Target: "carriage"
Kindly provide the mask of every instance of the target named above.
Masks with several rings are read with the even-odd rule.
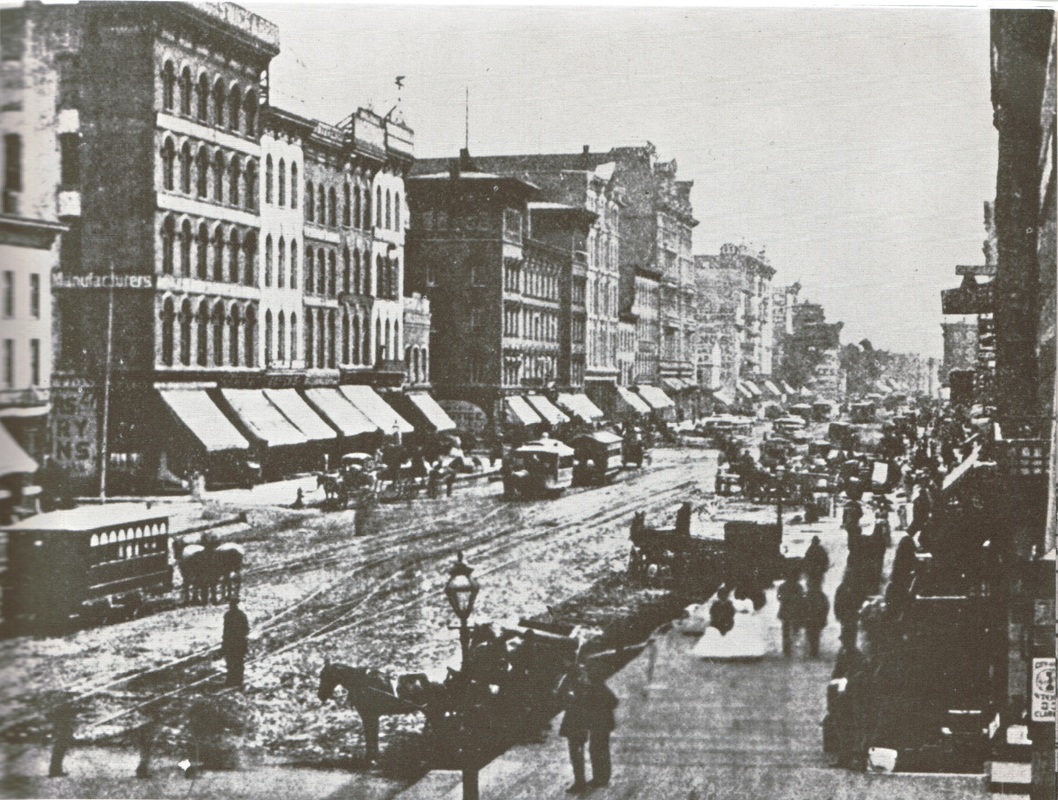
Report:
[[[598,431],[593,433],[580,436],[572,441],[575,461],[573,479],[574,485],[603,485],[610,482],[615,475],[630,461],[625,458],[625,449],[623,440],[615,434],[603,431]]]
[[[3,591],[2,613],[6,624],[15,628],[60,633],[74,621],[107,621],[133,615],[151,595],[167,594],[173,588],[173,569],[170,557],[169,516],[151,512],[136,504],[112,504],[39,514],[3,529],[7,542],[7,567],[0,579]]]
[[[377,501],[380,491],[379,468],[374,456],[364,453],[350,453],[342,456],[340,467],[336,473],[317,473],[317,487],[324,490],[326,505],[344,509],[352,503],[355,508],[361,508]]]
[[[504,462],[503,477],[505,498],[538,497],[558,494],[572,486],[574,467],[574,449],[557,440],[545,438],[529,442],[514,450]]]

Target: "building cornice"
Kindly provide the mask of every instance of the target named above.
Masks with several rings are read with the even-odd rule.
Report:
[[[0,244],[43,250],[50,250],[57,237],[69,229],[61,223],[4,214],[0,214]]]

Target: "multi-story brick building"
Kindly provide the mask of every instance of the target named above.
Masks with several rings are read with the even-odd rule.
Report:
[[[792,284],[773,288],[771,309],[772,329],[772,376],[787,394],[791,394],[790,389],[799,387],[789,387],[785,372],[785,352],[787,339],[794,333],[794,314],[793,309],[797,302],[801,286],[796,282]]]
[[[11,52],[32,61],[22,72],[26,96],[53,93],[49,104],[34,111],[36,139],[49,139],[57,167],[43,179],[64,225],[60,271],[53,278],[56,300],[56,363],[52,451],[66,473],[85,488],[137,489],[197,468],[232,474],[254,461],[276,472],[312,461],[330,441],[393,428],[389,413],[361,414],[337,387],[348,382],[399,387],[403,378],[402,343],[403,179],[412,161],[412,132],[397,119],[360,110],[336,127],[268,106],[268,65],[279,50],[278,30],[271,23],[234,5],[99,3],[4,10],[5,70]],[[295,391],[299,386],[326,393],[343,425]],[[159,421],[174,421],[172,437],[156,436]]]

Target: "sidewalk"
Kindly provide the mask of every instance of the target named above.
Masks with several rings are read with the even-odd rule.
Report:
[[[769,652],[760,662],[705,662],[689,653],[697,640],[674,630],[658,637],[654,644],[608,682],[620,699],[618,722],[612,741],[614,769],[610,787],[590,791],[592,800],[611,798],[671,798],[681,800],[744,800],[748,798],[817,798],[877,800],[986,798],[984,776],[860,773],[829,767],[823,752],[820,722],[825,714],[825,691],[838,647],[838,627],[832,616],[823,636],[821,659],[807,659],[803,639],[792,659],[783,658],[774,589],[764,609],[769,633]],[[559,717],[545,743],[515,747],[481,771],[480,797],[510,800],[555,800],[572,796],[564,791],[572,781],[565,741],[557,735]],[[458,800],[462,797],[459,773],[433,773],[401,794],[401,800]],[[832,519],[808,530],[819,533],[833,561],[824,587],[831,598],[841,577],[846,555],[844,536]],[[353,797],[339,792],[334,797]]]

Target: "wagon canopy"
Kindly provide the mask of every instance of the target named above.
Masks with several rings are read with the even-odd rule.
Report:
[[[37,462],[26,453],[4,427],[0,424],[0,477],[16,473],[34,473],[38,468]]]

